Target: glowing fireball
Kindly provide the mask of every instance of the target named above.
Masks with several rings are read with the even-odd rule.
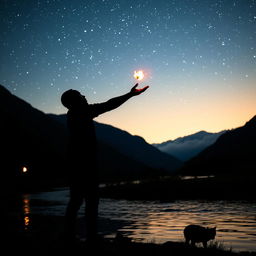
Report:
[[[142,70],[138,70],[140,71],[134,71],[134,78],[138,80],[142,80],[144,78],[144,74]]]
[[[27,167],[24,166],[22,169],[22,172],[25,173],[28,171]]]

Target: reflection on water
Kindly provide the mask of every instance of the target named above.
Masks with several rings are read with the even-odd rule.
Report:
[[[30,194],[24,194],[22,195],[23,209],[23,216],[24,216],[23,218],[24,230],[27,231],[31,229],[31,218],[30,214],[31,216],[30,199]]]
[[[249,250],[256,251],[256,203],[237,201],[190,201],[182,200],[166,203],[154,201],[131,201],[123,200],[101,199],[99,209],[99,217],[103,220],[109,220],[122,223],[121,227],[119,226],[115,233],[118,231],[133,239],[148,242],[155,241],[153,242],[162,243],[168,241],[184,241],[183,230],[186,225],[193,224],[197,224],[210,227],[217,226],[217,231],[216,240],[228,248],[232,247],[233,250]],[[44,200],[45,204],[35,205],[31,205],[33,212],[48,215],[64,215],[65,210],[68,198],[68,190],[58,190],[54,191],[31,195],[31,199]],[[106,225],[99,228],[102,233],[110,237],[115,235],[112,230],[106,229]],[[80,209],[80,216],[83,216],[84,209]],[[29,212],[26,216],[29,216]]]
[[[146,241],[153,241],[161,243],[165,242],[169,240],[176,241],[184,241],[183,232],[184,227],[190,224],[196,224],[211,227],[217,226],[217,233],[216,240],[222,243],[228,248],[232,247],[235,250],[252,250],[256,251],[256,222],[255,218],[256,214],[256,207],[250,203],[240,202],[228,202],[220,201],[216,202],[184,201],[176,201],[172,203],[142,202],[116,201],[113,208],[113,200],[110,202],[113,209],[108,209],[105,203],[106,208],[102,213],[105,217],[110,216],[113,218],[131,220],[127,226],[122,227],[119,231],[123,232],[134,239]]]

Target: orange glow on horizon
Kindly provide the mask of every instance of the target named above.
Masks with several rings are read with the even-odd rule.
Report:
[[[170,140],[174,140],[180,137],[187,136],[203,130],[214,133],[230,129],[234,129],[242,126],[254,116],[256,115],[256,103],[255,99],[256,91],[256,87],[251,84],[249,89],[245,89],[239,81],[234,82],[235,87],[231,90],[229,86],[219,88],[214,81],[208,84],[211,89],[209,93],[202,89],[193,91],[196,85],[193,81],[188,87],[175,91],[169,92],[168,87],[168,83],[164,81],[160,82],[151,79],[151,71],[143,70],[145,77],[140,83],[143,83],[145,79],[150,79],[150,89],[133,101],[123,105],[122,110],[118,111],[113,111],[100,116],[96,120],[99,122],[105,123],[126,131],[133,135],[138,135],[142,137],[149,143],[161,143]]]

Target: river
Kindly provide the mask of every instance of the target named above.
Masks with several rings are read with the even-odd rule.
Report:
[[[107,237],[113,237],[118,232],[137,241],[161,243],[168,241],[184,241],[183,230],[186,225],[193,224],[197,224],[209,227],[216,227],[217,231],[216,240],[218,245],[222,246],[226,249],[232,248],[235,251],[256,251],[256,203],[244,201],[208,201],[186,200],[179,200],[171,202],[151,201],[135,201],[106,199],[104,198],[100,200],[99,209],[99,232]],[[28,228],[31,222],[29,218],[31,214],[63,216],[65,212],[66,205],[68,200],[68,189],[57,189],[53,191],[30,194],[23,194],[23,205],[25,226]],[[78,215],[82,217],[84,209],[82,207]]]

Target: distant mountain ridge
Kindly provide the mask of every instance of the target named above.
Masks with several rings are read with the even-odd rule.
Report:
[[[70,170],[66,170],[67,129],[65,123],[56,120],[56,115],[46,114],[41,111],[34,108],[28,103],[12,94],[4,87],[0,85],[0,113],[1,117],[0,136],[1,144],[0,151],[1,177],[13,178],[22,175],[21,171],[23,166],[28,167],[27,177],[36,177],[42,179],[57,179],[61,177],[65,177]],[[101,176],[104,180],[115,180],[136,179],[141,177],[154,176],[158,176],[164,173],[173,171],[183,164],[175,158],[161,152],[145,142],[143,139],[131,136],[130,134],[113,127],[109,127],[106,125],[96,124],[97,128],[97,132],[102,139],[99,139],[100,159],[99,161]],[[155,161],[161,164],[154,165],[149,161],[145,160],[145,152]],[[112,134],[116,138],[121,141],[118,146],[114,143],[108,143],[113,140]],[[129,140],[134,142],[135,148],[127,147],[126,144]],[[137,153],[139,157],[131,157],[135,153],[128,154],[129,149]],[[112,135],[105,134],[105,132],[111,132]],[[121,150],[122,146],[127,149]]]
[[[179,172],[182,174],[187,174],[196,175],[200,174],[204,175],[209,174],[229,174],[233,175],[238,174],[243,175],[243,174],[256,176],[256,151],[255,147],[256,143],[256,115],[252,119],[246,122],[244,126],[228,131],[220,136],[215,143],[208,147],[196,156],[190,160],[186,162]]]
[[[227,131],[223,131],[216,133],[211,133],[204,131],[200,131],[198,132],[188,136],[180,137],[174,140],[170,140],[162,143],[156,144],[151,144],[163,152],[167,153],[174,156],[183,161],[186,161],[190,159],[215,142],[219,137],[221,135]]]

